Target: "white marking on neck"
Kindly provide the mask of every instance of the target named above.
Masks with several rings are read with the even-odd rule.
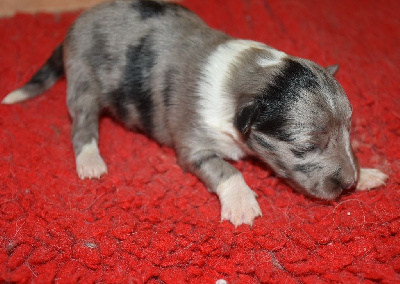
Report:
[[[266,66],[278,63],[285,54],[270,47],[262,43],[248,40],[232,40],[220,45],[210,56],[202,72],[204,76],[199,86],[200,104],[200,114],[206,124],[215,129],[226,132],[237,139],[237,134],[233,127],[233,117],[235,113],[236,107],[231,96],[227,91],[227,79],[233,63],[237,62],[240,55],[245,51],[251,48],[265,49],[277,58],[270,59],[264,58],[260,58],[258,63],[262,66]]]
[[[203,76],[199,85],[198,93],[200,97],[199,104],[199,113],[204,124],[212,130],[215,140],[219,143],[219,147],[226,157],[236,160],[244,156],[246,147],[239,146],[240,136],[238,131],[233,124],[234,117],[237,107],[231,93],[228,93],[227,85],[232,65],[239,60],[241,54],[245,51],[252,48],[267,50],[272,55],[270,59],[266,58],[260,58],[258,62],[253,62],[262,66],[278,64],[280,60],[285,54],[270,47],[262,43],[248,40],[232,40],[218,46],[214,52],[209,56],[202,72]]]

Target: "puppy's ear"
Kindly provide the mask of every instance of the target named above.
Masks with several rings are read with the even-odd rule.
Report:
[[[253,102],[251,103],[246,105],[240,108],[236,114],[234,124],[237,129],[243,134],[247,134],[254,122],[259,116],[259,108],[257,103]]]
[[[339,65],[337,64],[335,65],[331,65],[333,66],[326,67],[326,70],[333,76],[335,76],[338,71],[339,67]]]

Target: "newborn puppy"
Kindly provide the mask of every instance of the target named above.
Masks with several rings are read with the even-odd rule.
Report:
[[[350,128],[352,109],[342,88],[333,77],[336,67],[325,69],[308,60],[291,56],[258,42],[236,39],[210,28],[192,12],[176,4],[141,0],[116,1],[102,4],[81,15],[70,29],[64,41],[43,66],[26,85],[4,97],[3,104],[9,104],[31,98],[50,88],[65,72],[67,80],[67,105],[73,121],[72,136],[77,172],[80,178],[98,178],[108,171],[98,149],[98,121],[101,110],[107,109],[129,128],[140,130],[161,143],[175,148],[181,167],[197,175],[211,191],[219,196],[222,209],[221,218],[236,225],[251,224],[261,211],[254,192],[249,188],[239,171],[225,160],[237,160],[247,155],[257,156],[297,189],[308,195],[323,199],[336,199],[343,190],[351,188],[366,189],[382,186],[388,176],[375,169],[361,169],[350,144]]]

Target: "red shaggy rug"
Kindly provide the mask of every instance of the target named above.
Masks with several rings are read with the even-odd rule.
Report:
[[[236,228],[227,222],[220,222],[220,206],[217,198],[192,174],[183,172],[177,165],[174,150],[161,146],[140,134],[129,132],[108,118],[102,119],[100,130],[100,149],[110,172],[99,180],[81,180],[77,177],[70,136],[71,123],[65,103],[66,82],[62,80],[43,96],[15,105],[0,105],[0,282],[19,283],[94,283],[215,283],[219,278],[231,283],[277,283],[376,282],[391,283],[400,281],[400,98],[400,1],[379,1],[259,0],[249,1],[187,0],[182,3],[196,12],[212,26],[235,36],[261,41],[294,55],[311,59],[324,66],[339,63],[340,68],[337,78],[346,91],[354,108],[352,136],[356,152],[364,166],[379,168],[390,176],[386,186],[377,190],[345,196],[334,202],[324,202],[307,199],[293,190],[255,160],[246,160],[234,164],[243,174],[247,182],[257,193],[263,216],[255,221],[253,227],[243,226]],[[0,98],[26,82],[63,39],[68,27],[78,15],[74,13],[57,15],[20,15],[0,21]]]

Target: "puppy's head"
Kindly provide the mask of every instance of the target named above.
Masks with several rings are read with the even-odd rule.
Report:
[[[345,93],[332,74],[336,72],[335,68],[325,69],[310,61],[287,56],[277,65],[271,75],[271,67],[268,68],[268,79],[252,96],[248,96],[240,105],[235,118],[235,124],[237,128],[244,136],[249,147],[281,176],[287,179],[296,189],[315,197],[325,199],[333,199],[337,197],[345,190],[354,186],[357,181],[359,165],[350,144],[350,129],[352,109]]]

